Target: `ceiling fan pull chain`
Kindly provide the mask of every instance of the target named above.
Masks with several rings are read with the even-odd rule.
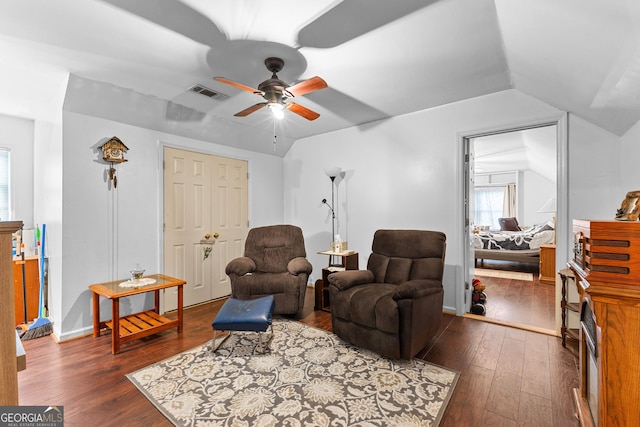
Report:
[[[276,149],[277,136],[276,133],[276,120],[274,117],[273,122],[273,150],[275,153]]]

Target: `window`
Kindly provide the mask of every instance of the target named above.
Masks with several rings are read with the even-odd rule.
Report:
[[[488,226],[492,229],[501,229],[497,218],[503,217],[505,194],[508,186],[483,186],[475,188],[474,192],[475,196],[474,204],[475,214],[474,222],[476,226]]]
[[[0,220],[4,221],[11,220],[10,213],[10,150],[5,148],[0,148]]]

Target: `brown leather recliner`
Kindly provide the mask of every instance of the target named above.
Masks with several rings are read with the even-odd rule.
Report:
[[[274,314],[297,314],[303,310],[308,278],[313,268],[306,258],[306,254],[302,230],[298,226],[288,225],[275,225],[251,229],[246,237],[244,257],[237,258],[229,262],[225,270],[230,279],[232,292],[231,297],[239,299],[251,299],[273,294],[275,302]]]
[[[410,359],[426,346],[438,331],[442,314],[444,293],[442,283],[446,245],[446,236],[442,232],[418,230],[377,230],[374,236],[371,255],[368,261],[367,270],[347,270],[329,275],[332,326],[334,333],[344,340],[387,357],[397,359]]]

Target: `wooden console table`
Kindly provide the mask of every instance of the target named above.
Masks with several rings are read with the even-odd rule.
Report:
[[[142,338],[169,329],[177,327],[179,334],[183,329],[183,286],[186,281],[159,274],[143,277],[149,279],[155,279],[156,283],[134,288],[126,288],[119,285],[127,280],[120,280],[90,285],[89,289],[93,292],[93,337],[99,337],[101,329],[106,327],[112,330],[112,354],[119,353],[121,344]],[[120,318],[119,298],[154,291],[154,309]],[[177,319],[171,320],[159,314],[160,296],[160,290],[173,287],[178,287]],[[110,321],[100,321],[100,296],[112,300],[112,317]]]

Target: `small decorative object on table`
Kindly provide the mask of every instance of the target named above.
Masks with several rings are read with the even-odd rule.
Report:
[[[140,268],[139,264],[136,264],[136,266],[134,269],[130,270],[132,280],[133,279],[134,280],[141,279],[143,275],[145,270]]]
[[[136,288],[145,286],[156,283],[156,279],[147,278],[143,278],[143,273],[144,275],[145,270],[140,267],[139,264],[136,264],[136,267],[130,271],[131,275],[131,279],[127,281],[120,283],[119,287],[130,288]]]
[[[637,221],[640,213],[640,190],[638,191],[632,191],[627,193],[625,199],[622,201],[621,206],[616,212],[615,219],[623,221]]]
[[[331,252],[340,253],[348,251],[348,242],[346,241],[341,240],[340,236],[338,233],[335,237],[333,242],[331,242],[330,249]]]

